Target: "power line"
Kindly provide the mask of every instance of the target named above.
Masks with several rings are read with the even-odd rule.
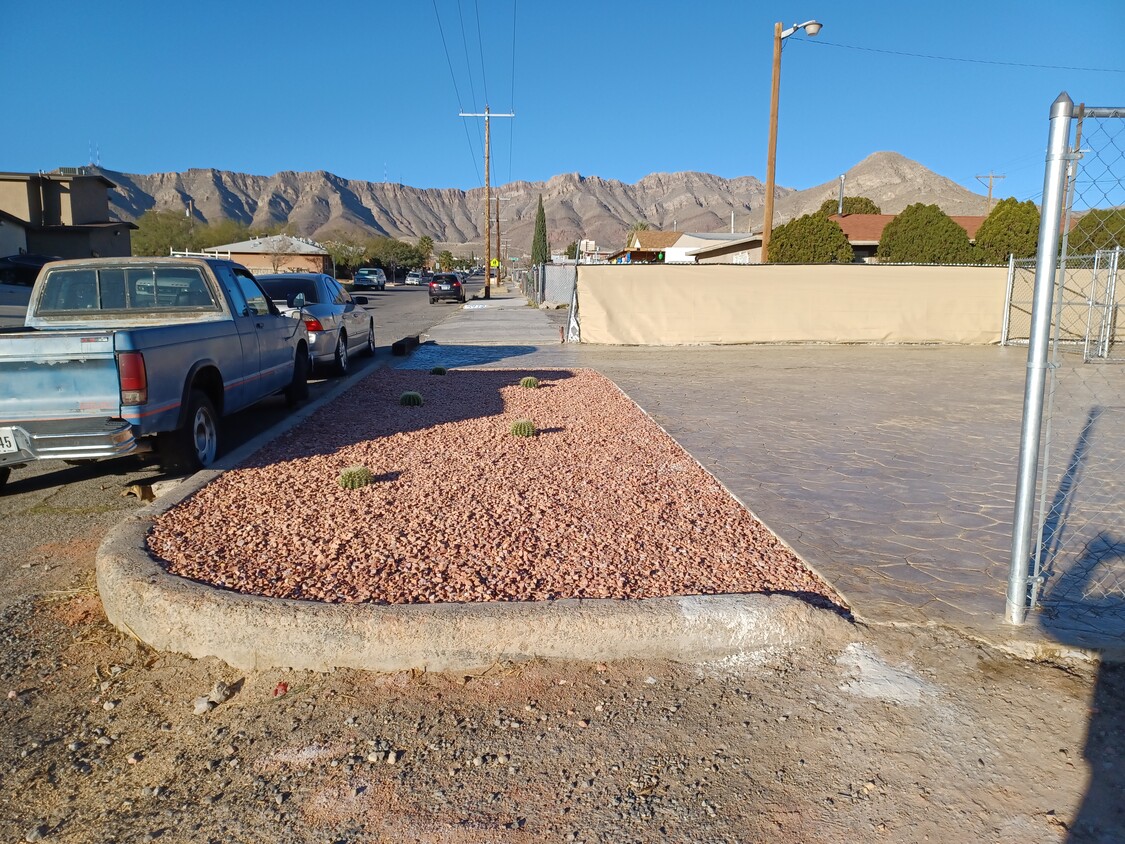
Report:
[[[484,91],[485,101],[487,107],[489,100],[487,88],[487,79],[485,67],[483,39],[480,27],[479,0],[474,0],[478,37],[478,45],[480,53],[482,76],[482,83]]]
[[[478,103],[475,92],[475,85],[473,79],[473,75],[469,58],[469,51],[465,29],[462,2],[458,0],[458,13],[461,30],[466,67],[473,99],[471,105],[474,109],[478,107]],[[482,148],[484,144],[482,131],[479,124],[477,124],[478,136],[478,140]]]
[[[1125,69],[1080,67],[1049,65],[991,60],[953,57],[925,54],[921,54],[843,44],[821,40],[803,39],[798,39],[796,43],[810,44],[814,46],[822,46],[908,57],[942,61],[1015,67],[1105,73],[1118,73],[1125,74]]]
[[[436,19],[447,60],[447,64],[449,68],[453,85],[459,106],[459,113],[464,111],[462,100],[457,83],[443,29],[440,19],[440,15],[438,11],[436,0],[432,0]],[[467,126],[463,120],[463,126],[467,143],[469,148],[470,156],[479,181],[483,183],[477,164]]]
[[[511,56],[512,60],[511,71],[511,83],[510,108],[513,113],[515,112],[514,92],[515,88],[516,56],[516,12],[517,0],[513,0],[512,13],[512,41]],[[511,183],[512,179],[512,175],[514,151],[514,120],[509,125],[509,171],[508,182]]]

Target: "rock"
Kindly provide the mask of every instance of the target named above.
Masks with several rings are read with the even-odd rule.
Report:
[[[223,703],[229,699],[232,695],[232,691],[228,685],[221,680],[216,681],[211,691],[207,697],[210,701],[216,705]]]
[[[28,842],[38,841],[46,837],[48,830],[47,826],[44,824],[40,824],[27,832],[24,840]]]
[[[215,707],[216,704],[206,696],[201,696],[193,699],[193,714],[199,716],[205,714]]]

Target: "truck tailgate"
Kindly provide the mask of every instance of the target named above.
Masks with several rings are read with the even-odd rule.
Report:
[[[0,334],[0,422],[8,421],[115,417],[120,415],[120,389],[112,331],[52,331],[27,331],[17,334]]]

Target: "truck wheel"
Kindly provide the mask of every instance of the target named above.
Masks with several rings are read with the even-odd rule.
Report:
[[[376,354],[375,333],[373,322],[370,322],[365,347],[365,351],[368,356],[373,356]]]
[[[9,478],[11,471],[11,467],[5,466],[0,468],[0,491],[4,486]]]
[[[209,398],[201,390],[192,390],[189,397],[187,420],[184,426],[177,430],[161,434],[158,441],[161,465],[167,471],[181,471],[194,472],[210,466],[215,460],[218,449],[218,422],[214,408]]]
[[[308,379],[310,365],[307,353],[303,349],[299,349],[295,358],[293,376],[290,384],[285,391],[286,402],[291,407],[296,405],[308,399],[309,394]]]
[[[347,344],[347,339],[342,330],[338,337],[335,351],[334,364],[337,375],[343,376],[347,374],[349,369],[349,362]]]

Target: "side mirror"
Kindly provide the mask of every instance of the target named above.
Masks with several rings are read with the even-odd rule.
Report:
[[[304,308],[306,301],[304,293],[298,293],[289,297],[287,304],[289,307]]]
[[[362,306],[366,306],[369,302],[369,298],[364,296],[356,296],[352,298],[355,303]]]

